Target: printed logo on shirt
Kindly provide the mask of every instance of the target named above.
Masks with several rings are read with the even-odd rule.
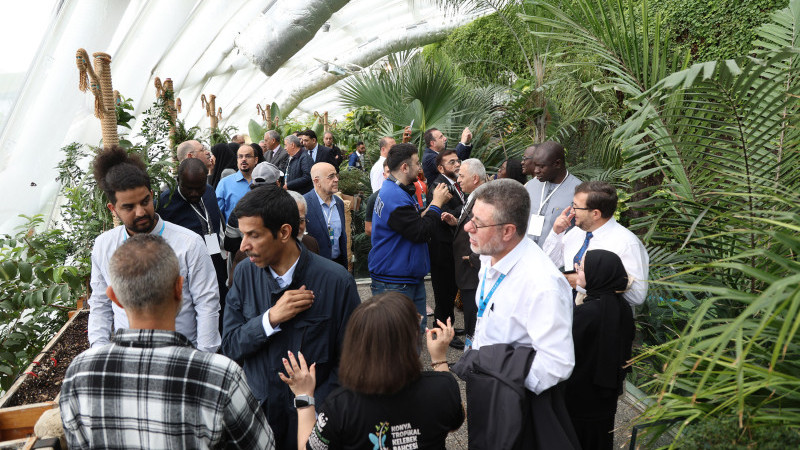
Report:
[[[369,433],[369,439],[372,443],[374,445],[373,450],[377,450],[386,449],[386,432],[389,428],[389,422],[382,422],[375,426],[376,430],[376,433]]]
[[[308,444],[312,449],[317,450],[324,450],[329,448],[330,441],[322,436],[322,431],[327,423],[327,419],[324,413],[320,413],[317,418],[317,420],[314,429],[309,438]]]
[[[374,214],[377,214],[378,217],[381,217],[381,213],[384,206],[384,204],[381,199],[379,195],[376,199],[374,209]]]

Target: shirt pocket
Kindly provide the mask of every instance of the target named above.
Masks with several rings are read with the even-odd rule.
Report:
[[[308,364],[317,363],[317,365],[325,364],[329,361],[331,349],[332,330],[331,329],[331,321],[329,317],[316,316],[304,318],[295,321],[293,325],[294,335],[292,341],[292,349],[302,352]]]

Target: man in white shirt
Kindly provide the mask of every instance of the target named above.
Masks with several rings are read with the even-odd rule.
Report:
[[[478,309],[473,349],[494,344],[510,344],[515,347],[531,347],[537,351],[524,383],[526,389],[538,395],[569,377],[575,364],[572,334],[572,314],[573,306],[570,288],[563,276],[537,245],[525,237],[530,208],[529,196],[523,186],[513,179],[501,179],[484,184],[473,192],[472,217],[463,228],[469,233],[471,250],[480,255],[481,265],[476,298]]]
[[[128,154],[124,149],[115,147],[100,151],[94,162],[94,175],[99,187],[104,191],[109,201],[107,206],[123,225],[111,229],[98,236],[92,250],[91,295],[88,301],[90,308],[88,335],[90,346],[95,347],[110,343],[112,327],[116,330],[129,328],[128,318],[122,308],[113,304],[105,292],[109,284],[108,262],[115,250],[131,236],[144,233],[156,234],[164,238],[178,257],[180,264],[180,273],[186,281],[183,285],[183,304],[176,318],[176,331],[184,335],[199,350],[214,353],[220,345],[219,320],[220,299],[216,276],[210,255],[213,250],[219,251],[219,242],[211,240],[205,241],[192,231],[161,219],[154,211],[153,194],[144,164],[138,157]]]
[[[649,256],[644,246],[637,236],[617,222],[613,216],[616,209],[618,199],[615,188],[608,183],[599,181],[587,181],[576,187],[571,207],[564,210],[556,220],[542,248],[556,266],[564,267],[566,278],[571,286],[575,288],[577,276],[574,272],[575,264],[579,264],[586,251],[593,249],[601,249],[611,251],[620,257],[629,277],[629,288],[622,296],[633,306],[642,304],[646,297],[649,266]],[[576,226],[570,230],[566,231],[574,217]]]
[[[582,181],[568,172],[565,163],[565,151],[562,145],[553,141],[547,141],[541,144],[527,148],[522,161],[523,173],[530,174],[534,177],[524,185],[531,199],[531,214],[529,220],[527,232],[528,237],[541,246],[552,228],[553,224],[562,211],[570,206],[575,189]]]
[[[380,156],[376,162],[372,167],[370,171],[370,182],[373,192],[374,192],[380,189],[384,181],[383,172],[383,164],[390,149],[396,142],[394,138],[386,136],[379,140]]]

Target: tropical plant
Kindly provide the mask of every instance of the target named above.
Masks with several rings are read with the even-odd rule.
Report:
[[[351,108],[368,107],[378,111],[385,120],[381,133],[399,138],[404,128],[412,124],[412,142],[417,144],[423,150],[422,136],[427,129],[434,127],[451,136],[459,136],[464,126],[471,126],[476,142],[481,143],[482,130],[494,103],[495,90],[487,88],[475,88],[463,78],[449,60],[442,57],[426,58],[418,52],[402,52],[389,56],[385,65],[371,70],[364,71],[344,81],[341,91],[341,100],[344,105]]]
[[[3,235],[0,239],[0,325],[0,391],[8,389],[38,352],[66,321],[66,315],[62,311],[74,309],[74,300],[84,289],[84,281],[75,267],[64,265],[69,252],[70,245],[60,230],[34,231],[45,222],[41,216],[23,217],[28,220],[15,235]]]
[[[647,1],[617,0],[606,4],[576,0],[558,7],[540,1],[551,17],[529,17],[525,19],[551,26],[553,31],[536,36],[572,42],[574,52],[593,53],[606,75],[594,83],[595,89],[614,89],[631,113],[614,133],[623,151],[623,176],[639,189],[629,207],[637,214],[630,223],[648,245],[651,257],[649,311],[675,302],[686,315],[673,322],[675,339],[647,349],[639,359],[663,363],[662,372],[646,388],[656,392],[654,405],[646,412],[646,420],[678,421],[681,430],[697,419],[734,416],[740,429],[768,425],[800,426],[800,371],[797,362],[800,350],[798,311],[800,307],[800,267],[797,262],[800,203],[798,168],[798,63],[797,26],[800,21],[800,0],[794,0],[759,30],[753,57],[696,64],[679,71],[686,57],[666,54],[667,44],[662,38],[659,21],[651,22]]]

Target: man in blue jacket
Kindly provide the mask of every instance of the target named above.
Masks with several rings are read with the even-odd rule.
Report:
[[[338,192],[339,175],[330,163],[321,162],[312,166],[311,173],[314,188],[304,195],[307,205],[307,212],[306,216],[307,224],[306,231],[319,242],[319,255],[332,260],[347,268],[347,237],[345,227],[344,202],[333,193]]]
[[[458,221],[452,214],[442,213],[442,205],[451,199],[451,195],[446,185],[440,184],[434,191],[430,205],[421,216],[415,196],[414,180],[416,180],[420,165],[416,147],[410,144],[395,144],[389,151],[386,161],[391,174],[383,183],[374,205],[372,228],[372,248],[369,254],[368,264],[372,281],[371,289],[373,295],[388,291],[395,291],[403,293],[411,299],[422,317],[421,327],[424,331],[426,324],[426,293],[423,279],[430,269],[429,252],[427,242],[432,236],[439,221],[444,220],[453,225]]]
[[[296,202],[288,193],[277,186],[268,184],[250,191],[239,201],[233,213],[239,219],[239,227],[243,235],[241,249],[250,257],[237,264],[227,299],[223,330],[222,353],[241,364],[254,395],[262,404],[274,433],[277,449],[297,448],[297,416],[293,406],[294,396],[288,386],[279,379],[278,372],[283,370],[282,359],[287,357],[287,352],[302,353],[307,361],[316,364],[315,404],[321,404],[338,382],[338,367],[346,323],[351,313],[360,302],[354,280],[350,274],[336,263],[311,253],[296,240],[299,223],[299,214]]]

